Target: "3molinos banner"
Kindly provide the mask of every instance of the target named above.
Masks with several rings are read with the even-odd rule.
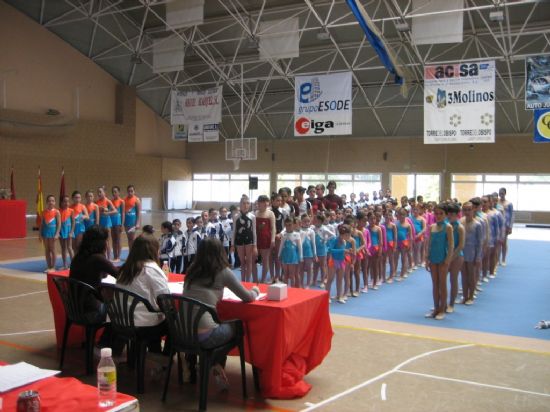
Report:
[[[528,110],[550,108],[550,55],[541,55],[539,56],[532,56],[526,57],[526,66],[525,70],[526,74],[525,99],[525,108]]]
[[[171,100],[171,125],[180,124],[200,123],[205,124],[217,124],[221,122],[222,104],[222,86],[202,91],[172,91]]]
[[[495,65],[493,60],[485,62],[478,62],[425,66],[424,71],[424,144],[481,143],[493,143],[495,139]]]
[[[351,71],[325,75],[299,76],[295,77],[295,97],[294,136],[348,135],[352,133],[352,78]]]

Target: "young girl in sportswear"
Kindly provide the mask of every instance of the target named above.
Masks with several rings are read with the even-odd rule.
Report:
[[[377,224],[376,215],[372,212],[367,215],[369,225],[368,230],[370,234],[371,244],[369,250],[369,265],[372,282],[372,290],[378,290],[379,274],[379,260],[382,254],[382,241],[383,241],[381,229]]]
[[[370,254],[371,240],[370,233],[367,227],[368,223],[367,218],[367,214],[360,211],[357,215],[357,229],[362,233],[364,241],[363,255],[364,255],[361,261],[361,269],[363,276],[363,288],[361,289],[361,293],[368,293],[368,278],[369,270]]]
[[[363,261],[367,259],[365,239],[363,234],[364,226],[359,222],[363,216],[362,212],[357,212],[357,217],[355,220],[352,230],[352,236],[355,241],[356,251],[353,267],[353,282],[350,283],[350,291],[352,297],[358,297],[360,292],[361,273],[361,269],[363,265]]]
[[[301,234],[294,229],[297,222],[295,216],[289,216],[284,220],[285,230],[281,238],[281,240],[278,255],[282,265],[284,281],[285,283],[289,283],[293,287],[299,287],[298,280],[299,274],[298,276],[299,265],[303,262]]]
[[[449,297],[449,304],[446,309],[447,313],[454,313],[454,305],[458,292],[458,275],[464,261],[463,252],[465,240],[465,230],[459,219],[460,206],[455,203],[448,204],[448,212],[447,214],[449,223],[453,229],[453,253],[449,267],[450,279],[450,285],[451,285]]]
[[[301,225],[300,232],[302,244],[302,252],[303,262],[299,270],[298,277],[300,287],[304,287],[304,272],[305,274],[305,286],[308,290],[312,283],[313,262],[317,262],[317,255],[315,233],[311,226],[311,220],[308,214],[304,213],[301,217],[300,223]]]
[[[465,230],[465,236],[463,253],[464,257],[464,261],[461,274],[462,281],[463,297],[462,303],[466,305],[472,305],[474,302],[474,294],[476,286],[476,264],[480,263],[482,258],[483,234],[482,224],[478,220],[474,218],[474,208],[472,202],[465,202],[462,208],[463,216],[461,222]]]
[[[411,246],[411,240],[413,237],[412,227],[408,220],[408,211],[404,208],[400,208],[398,212],[398,221],[396,225],[397,233],[397,245],[398,255],[401,256],[401,267],[400,276],[395,280],[401,281],[408,276],[407,274],[410,262],[409,259],[409,250]]]
[[[272,250],[275,246],[276,227],[276,219],[274,213],[270,210],[268,210],[269,202],[269,198],[264,195],[260,195],[257,202],[258,208],[255,215],[256,217],[256,230],[257,246],[258,252],[261,257],[262,271],[261,278],[261,282],[265,283],[271,266],[270,257],[271,259]],[[274,277],[273,272],[270,277]]]
[[[127,185],[127,195],[124,200],[124,226],[128,241],[128,246],[130,250],[136,235],[136,230],[140,228],[141,224],[141,203],[139,198],[135,194],[135,187],[132,185]]]
[[[72,202],[71,208],[73,211],[74,222],[75,222],[73,238],[72,239],[72,248],[74,254],[78,252],[83,235],[86,229],[85,226],[85,221],[89,220],[88,212],[86,207],[81,203],[81,193],[75,190],[72,194]]]
[[[241,264],[241,281],[250,281],[249,278],[252,273],[252,265],[255,264],[257,255],[256,222],[255,215],[250,210],[250,201],[247,196],[243,196],[240,201],[240,211],[236,213],[233,218],[234,224],[233,239],[232,243],[233,253],[236,248]],[[258,278],[252,280],[258,284]]]
[[[124,225],[125,209],[124,200],[120,196],[120,188],[117,186],[112,186],[112,203],[115,209],[116,213],[113,213],[110,217],[112,225],[111,232],[112,239],[113,243],[113,257],[115,262],[119,262],[120,260],[122,246],[121,242],[121,238],[122,228]]]
[[[314,217],[313,225],[312,227],[315,233],[315,239],[317,256],[317,260],[314,264],[314,268],[312,284],[313,285],[317,284],[318,275],[320,270],[321,276],[319,281],[321,285],[326,281],[327,275],[327,244],[330,239],[336,236],[332,228],[325,224],[326,222],[326,218],[322,212],[318,212]]]
[[[69,196],[63,196],[60,202],[60,211],[59,209],[61,223],[59,235],[63,265],[62,269],[69,269],[68,256],[72,261],[73,255],[73,251],[71,247],[71,240],[74,235],[74,229],[75,225],[74,216],[74,211],[69,206]]]
[[[426,226],[426,222],[424,218],[421,214],[421,204],[416,204],[413,209],[413,211],[411,219],[413,223],[415,231],[415,236],[414,241],[412,245],[413,249],[413,270],[420,266],[424,263],[423,256],[423,252],[425,237]]]
[[[48,195],[46,199],[46,208],[42,213],[40,224],[39,236],[39,240],[43,242],[45,251],[45,255],[47,267],[46,271],[49,272],[55,270],[56,257],[55,246],[55,241],[59,236],[61,224],[61,219],[60,212],[55,207],[55,197],[52,195]]]
[[[88,219],[84,221],[85,229],[88,229],[90,226],[99,224],[99,209],[96,203],[94,203],[94,195],[93,191],[89,190],[85,192],[85,199],[86,201],[85,206],[87,210],[88,215]]]
[[[270,270],[274,282],[281,278],[281,264],[278,255],[281,239],[281,233],[284,228],[284,220],[286,217],[284,212],[280,209],[281,201],[281,195],[274,193],[271,197],[271,209],[275,217],[275,244],[272,252],[270,261],[271,265]]]
[[[434,214],[437,222],[431,226],[430,243],[428,248],[427,263],[427,270],[431,273],[432,283],[432,291],[434,306],[434,310],[426,314],[426,317],[442,320],[445,316],[447,301],[447,275],[450,263],[453,256],[454,246],[453,230],[451,225],[446,223],[447,211],[445,204],[439,204],[434,210]]]
[[[108,245],[106,254],[108,259],[112,258],[111,257],[111,243],[112,245],[111,232],[112,224],[111,219],[111,215],[115,214],[116,210],[114,206],[110,200],[106,197],[105,188],[101,186],[97,190],[98,199],[96,203],[98,207],[100,216],[99,221],[99,225],[107,229],[109,233],[109,237],[107,241]]]
[[[347,225],[343,224],[338,227],[338,236],[331,239],[327,244],[328,268],[328,277],[326,285],[326,289],[329,294],[329,300],[332,282],[336,277],[336,289],[337,293],[336,297],[338,303],[346,303],[345,295],[342,287],[342,283],[346,266],[346,248],[347,244],[351,239],[351,228]]]
[[[391,209],[387,209],[385,214],[385,218],[384,225],[386,229],[387,244],[386,259],[389,265],[390,273],[387,283],[392,284],[395,277],[396,270],[397,250],[397,229],[395,223],[394,224],[393,212]]]

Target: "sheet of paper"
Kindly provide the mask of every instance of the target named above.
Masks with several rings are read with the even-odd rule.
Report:
[[[111,275],[107,275],[106,277],[102,279],[102,283],[109,284],[116,284],[116,278],[115,278]]]
[[[168,284],[170,291],[171,294],[182,294],[184,282],[169,282]]]
[[[53,376],[60,373],[61,371],[42,369],[24,362],[20,362],[12,365],[0,366],[0,392],[5,392],[18,387],[23,386],[36,381]]]
[[[223,296],[222,300],[238,301],[242,301],[236,294],[226,287],[227,288],[224,288]],[[267,294],[265,293],[261,293],[257,296],[256,300],[263,300],[266,298]]]

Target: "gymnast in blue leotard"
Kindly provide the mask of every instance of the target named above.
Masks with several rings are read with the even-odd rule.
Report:
[[[447,207],[445,204],[439,204],[434,210],[436,221],[430,228],[430,237],[427,260],[427,269],[430,271],[432,279],[434,310],[425,316],[439,320],[445,319],[445,315],[447,300],[447,276],[449,264],[452,258],[454,246],[453,239],[453,230],[450,224],[446,223]]]
[[[474,207],[472,202],[466,202],[462,207],[463,217],[461,220],[465,230],[465,236],[463,253],[464,257],[464,261],[462,271],[462,280],[463,298],[462,303],[466,305],[472,305],[474,302],[474,295],[476,284],[475,272],[477,263],[481,262],[483,237],[482,226],[480,222],[474,218]]]
[[[446,310],[447,313],[454,313],[454,305],[458,292],[458,275],[463,263],[463,252],[465,237],[464,228],[459,220],[458,215],[460,211],[460,205],[456,203],[450,203],[448,206],[448,217],[449,223],[453,229],[453,249],[452,258],[449,266],[450,282],[449,304]]]

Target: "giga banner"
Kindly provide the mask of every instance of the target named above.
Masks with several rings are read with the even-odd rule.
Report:
[[[479,143],[495,143],[495,66],[494,61],[425,66],[424,71],[424,144]]]
[[[295,77],[295,91],[294,136],[348,135],[352,133],[352,80],[351,71],[325,75],[299,76]]]

